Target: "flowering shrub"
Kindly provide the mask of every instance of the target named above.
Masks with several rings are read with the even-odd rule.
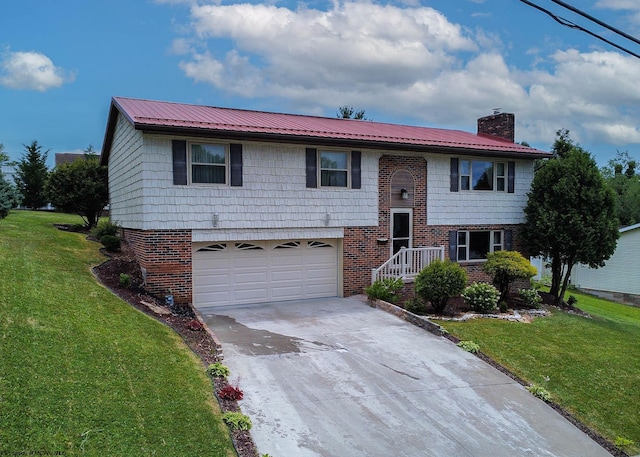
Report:
[[[461,294],[464,300],[474,311],[482,313],[488,313],[496,310],[499,297],[499,291],[491,284],[480,282],[476,282],[465,288]]]
[[[540,308],[542,303],[542,299],[538,293],[537,289],[530,288],[532,289],[520,289],[519,292],[520,297],[524,300],[526,306],[532,308]]]

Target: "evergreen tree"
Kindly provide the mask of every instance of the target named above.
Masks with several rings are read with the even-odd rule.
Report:
[[[566,291],[573,266],[577,263],[586,264],[593,268],[601,267],[615,250],[618,236],[618,222],[614,212],[615,193],[607,184],[590,154],[574,144],[566,131],[559,131],[553,150],[555,157],[546,161],[535,174],[525,209],[526,221],[522,228],[522,238],[531,256],[543,256],[551,260],[552,274],[551,294],[555,296],[556,304],[560,304]]]
[[[46,161],[49,150],[42,152],[42,148],[38,145],[37,141],[33,141],[29,146],[25,145],[25,152],[17,165],[16,180],[16,184],[21,195],[23,204],[28,208],[37,209],[43,207],[48,203],[44,194],[44,186],[48,176],[49,172],[46,165]]]
[[[9,158],[4,151],[4,146],[0,142],[0,220],[8,216],[10,210],[18,205],[20,200],[17,190],[13,185],[4,178],[1,167],[8,162]]]

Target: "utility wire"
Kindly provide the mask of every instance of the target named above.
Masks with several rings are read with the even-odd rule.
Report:
[[[541,11],[548,15],[561,25],[582,31],[620,50],[640,59],[640,55],[597,34],[583,27],[557,15],[550,11],[528,0],[520,0],[521,2]],[[551,0],[553,1],[557,3],[557,0]],[[635,41],[640,44],[637,40],[633,39]]]
[[[595,23],[604,27],[613,32],[638,44],[640,44],[640,40],[598,19],[570,5],[563,1],[559,0],[551,0],[551,1],[584,17]]]

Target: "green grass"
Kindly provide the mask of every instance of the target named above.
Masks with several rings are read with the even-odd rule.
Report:
[[[591,319],[556,311],[549,318],[537,318],[530,325],[489,319],[479,319],[462,323],[445,322],[441,323],[449,332],[463,340],[471,340],[480,345],[480,350],[525,380],[549,391],[554,401],[562,406],[591,428],[614,442],[618,436],[634,441],[635,444],[624,449],[633,453],[640,452],[640,352],[640,309],[610,302],[586,295],[571,292],[578,300],[577,307],[591,314]]]
[[[0,413],[0,455],[167,456],[232,456],[236,455],[213,393],[212,385],[200,361],[173,331],[122,301],[97,283],[90,269],[106,259],[99,253],[99,245],[86,240],[84,235],[56,230],[52,223],[81,223],[79,217],[61,214],[19,211],[12,211],[6,219],[0,220]]]

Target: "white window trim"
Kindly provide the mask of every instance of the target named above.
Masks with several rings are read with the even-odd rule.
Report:
[[[458,187],[460,191],[467,192],[493,192],[508,193],[508,163],[505,161],[496,161],[489,159],[461,159],[458,160]],[[493,178],[492,189],[488,190],[475,190],[472,188],[473,180],[473,162],[488,162],[493,164]],[[462,162],[469,162],[469,174],[462,174]],[[463,177],[467,176],[469,177],[469,189],[464,189],[462,185]],[[497,164],[503,164],[503,174],[499,177],[497,174]],[[502,190],[497,190],[497,186],[498,178],[502,178],[504,184]]]
[[[187,141],[187,164],[188,184],[195,186],[230,186],[230,149],[229,144],[206,141]],[[211,183],[193,182],[192,177],[192,145],[211,145],[224,147],[225,153],[225,162],[224,166],[225,170],[225,183]],[[202,164],[205,165],[220,166],[222,165]]]
[[[351,155],[350,151],[341,150],[335,149],[318,149],[317,158],[317,180],[318,188],[329,189],[351,189]],[[322,168],[322,153],[338,153],[346,155],[347,169],[334,169]],[[335,171],[346,171],[347,178],[346,181],[346,186],[322,186],[322,170]]]
[[[486,262],[487,259],[468,259],[470,251],[470,233],[474,233],[489,232],[489,254],[497,251],[504,250],[505,235],[503,230],[460,230],[456,232],[457,241],[459,238],[459,233],[466,233],[466,237],[467,245],[456,244],[456,251],[457,261],[461,263],[481,263]],[[467,258],[461,259],[459,255],[461,246],[466,248]],[[500,244],[494,244],[494,233],[500,233]]]

